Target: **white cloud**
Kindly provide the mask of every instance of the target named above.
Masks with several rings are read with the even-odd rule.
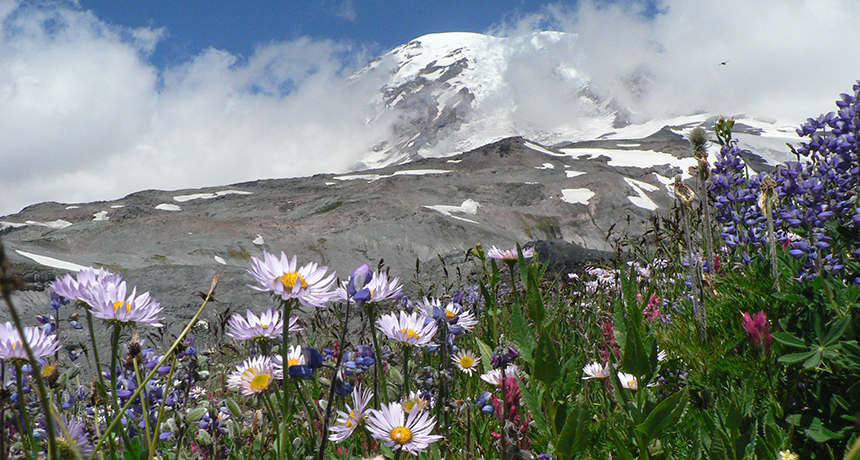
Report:
[[[570,56],[576,58],[576,68],[591,80],[593,88],[606,95],[610,94],[645,117],[685,114],[698,109],[730,115],[742,113],[798,123],[808,117],[836,109],[833,103],[841,92],[849,92],[856,79],[860,78],[860,62],[851,55],[851,44],[860,42],[860,28],[855,27],[850,18],[860,17],[860,3],[850,0],[800,0],[751,2],[743,0],[666,0],[658,2],[656,15],[649,19],[641,2],[582,3],[578,9],[571,10],[556,6],[544,7],[539,14],[516,18],[489,31],[495,35],[514,36],[549,27],[579,34],[575,49]]]
[[[176,67],[158,70],[147,59],[164,33],[161,29],[121,29],[107,25],[88,12],[62,5],[9,7],[5,2],[0,12],[0,106],[0,215],[16,212],[25,205],[48,200],[70,202],[115,199],[140,189],[173,189],[232,183],[263,178],[302,176],[322,172],[346,172],[383,136],[387,127],[366,127],[371,97],[378,93],[379,81],[349,81],[345,78],[363,63],[362,52],[342,43],[304,39],[261,46],[245,60],[213,48]]]

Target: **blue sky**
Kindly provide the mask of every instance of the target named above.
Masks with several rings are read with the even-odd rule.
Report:
[[[160,65],[169,65],[186,61],[206,48],[213,47],[244,57],[250,56],[258,45],[276,41],[286,41],[306,37],[316,40],[330,40],[346,41],[375,53],[380,53],[425,34],[457,31],[484,32],[496,25],[539,12],[544,2],[517,0],[433,1],[329,0],[286,1],[282,0],[233,1],[225,0],[200,1],[126,0],[117,1],[99,0],[79,0],[81,9],[91,10],[102,20],[127,27],[165,28],[165,35],[151,59]],[[571,8],[576,2],[553,2],[560,7]]]
[[[385,74],[354,84],[347,79],[372,59],[424,34],[456,31],[477,32],[513,39],[548,30],[563,32],[575,46],[540,52],[561,54],[509,62],[508,68],[519,72],[516,88],[508,84],[509,93],[532,100],[531,109],[555,127],[567,121],[565,85],[556,85],[556,95],[543,83],[558,70],[557,62],[572,63],[591,88],[626,105],[642,120],[693,113],[744,114],[798,125],[806,118],[834,109],[834,101],[860,77],[860,63],[852,46],[860,41],[860,30],[850,18],[860,17],[860,2],[853,0],[651,0],[526,2],[517,0],[431,1],[413,2],[345,0],[270,1],[58,0],[0,0],[0,216],[14,213],[30,204],[48,200],[69,203],[116,199],[142,189],[178,189],[222,185],[251,180],[348,171],[396,128],[397,112],[382,116],[369,105],[379,98]],[[648,82],[648,90],[637,93],[624,84],[633,74]]]

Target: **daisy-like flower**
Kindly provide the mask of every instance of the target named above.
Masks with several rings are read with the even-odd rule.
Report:
[[[620,381],[623,388],[631,390],[638,390],[638,379],[631,374],[625,373],[618,373],[618,377]]]
[[[502,379],[502,369],[495,369],[481,375],[481,379],[490,384],[494,386],[498,386],[501,385]],[[504,375],[505,373],[505,378],[517,378],[519,371],[518,365],[510,364],[505,367]]]
[[[470,350],[461,350],[452,357],[452,360],[459,369],[471,376],[474,371],[476,371],[481,359],[475,353]]]
[[[437,326],[435,322],[431,321],[425,321],[425,316],[421,315],[414,311],[411,315],[400,310],[399,315],[394,312],[379,317],[376,324],[378,330],[382,332],[391,339],[403,343],[423,347],[430,343],[437,331]]]
[[[368,419],[368,429],[375,438],[383,442],[390,448],[394,450],[400,449],[415,455],[426,450],[430,444],[443,438],[442,436],[430,434],[435,427],[435,417],[430,416],[429,412],[414,410],[406,414],[399,403],[393,402],[382,406],[380,410],[371,410]]]
[[[36,359],[44,358],[55,354],[59,348],[59,343],[56,335],[47,333],[45,329],[34,327],[24,327],[24,337],[23,340],[17,329],[11,322],[0,324],[0,360],[4,360],[24,362],[29,360],[24,345],[24,340],[30,346]]]
[[[368,297],[362,300],[366,303],[377,302],[381,302],[385,300],[399,297],[402,291],[402,287],[397,276],[389,280],[388,274],[384,272],[379,273],[374,273],[369,281],[364,284],[363,289],[355,294],[355,298],[363,294],[360,292],[366,289]],[[349,280],[342,281],[342,287],[337,288],[337,295],[340,300],[346,300],[349,287]]]
[[[781,460],[798,460],[799,456],[791,451],[792,450],[783,450],[778,452],[778,459]]]
[[[248,285],[253,289],[265,292],[273,292],[285,300],[297,298],[303,305],[324,308],[326,303],[336,298],[337,294],[332,288],[335,282],[335,273],[326,274],[328,268],[324,266],[320,267],[314,262],[297,268],[297,258],[288,259],[282,251],[280,258],[265,251],[263,260],[253,257],[248,272],[258,281],[258,285]]]
[[[623,388],[631,390],[638,390],[639,384],[637,378],[631,374],[625,373],[618,373],[618,377],[620,381]],[[649,383],[648,387],[653,387],[658,385],[658,382],[654,382],[650,384]]]
[[[288,370],[290,366],[305,365],[306,361],[301,345],[294,346],[290,345],[288,348],[287,363],[286,369]],[[280,354],[275,354],[271,358],[277,371],[283,375],[284,372],[283,359]]]
[[[330,428],[329,440],[333,442],[340,443],[350,437],[357,427],[364,423],[366,415],[365,410],[373,394],[369,389],[365,389],[359,384],[354,388],[352,393],[353,407],[346,403],[347,412],[337,410],[338,417],[335,425]]]
[[[240,391],[245,395],[252,395],[261,393],[268,389],[276,379],[282,378],[282,373],[277,371],[271,358],[267,356],[257,356],[245,360],[227,379],[227,386],[234,390]]]
[[[597,362],[592,362],[584,367],[583,370],[584,375],[582,378],[583,380],[594,379],[604,379],[610,377],[610,371],[609,364],[603,365]]]
[[[162,327],[158,315],[163,309],[159,302],[155,301],[147,291],[138,296],[136,286],[126,298],[127,290],[125,280],[117,284],[109,283],[95,286],[93,290],[93,303],[90,304],[93,316],[123,325],[145,324],[156,327]]]
[[[121,275],[115,274],[101,268],[97,271],[93,268],[89,267],[79,271],[76,278],[70,275],[64,275],[54,280],[49,287],[59,295],[72,300],[79,300],[93,306],[95,301],[94,297],[95,291],[98,287],[113,284],[117,285],[121,283],[122,279]]]
[[[415,391],[411,391],[408,397],[402,400],[401,400],[400,404],[404,412],[409,413],[413,411],[413,410],[422,411],[430,405],[430,401],[421,393]]]
[[[502,250],[493,245],[489,251],[485,254],[489,257],[507,262],[515,261],[519,259],[519,257],[516,246],[512,249]],[[534,252],[533,248],[529,248],[521,250],[524,258],[530,258],[534,256]]]
[[[189,390],[189,395],[190,399],[195,400],[196,400],[206,395],[206,389],[196,385]]]
[[[80,457],[87,458],[93,453],[94,448],[85,429],[84,421],[73,417],[66,422],[65,416],[62,416],[63,427],[57,426],[56,435],[56,444],[58,451],[59,458],[66,460],[72,460]]]
[[[425,297],[419,304],[425,311],[427,315],[436,319],[444,318],[449,324],[449,330],[456,335],[466,332],[471,332],[478,323],[473,314],[458,303],[450,302],[443,308],[442,303],[440,299]]]
[[[259,317],[249,310],[246,312],[247,319],[240,314],[234,314],[228,321],[225,334],[238,340],[267,339],[276,340],[283,336],[283,322],[280,311],[269,309],[261,314]],[[289,332],[294,332],[302,329],[295,325],[298,319],[294,317],[290,319]]]

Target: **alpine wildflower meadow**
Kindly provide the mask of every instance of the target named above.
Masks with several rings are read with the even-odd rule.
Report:
[[[687,182],[675,182],[675,209],[654,219],[652,230],[641,236],[618,236],[615,259],[595,262],[575,273],[553,273],[532,247],[463,248],[475,274],[410,297],[404,274],[391,274],[381,261],[376,270],[364,263],[343,279],[319,263],[266,252],[250,259],[246,274],[249,290],[269,297],[266,309],[225,314],[218,327],[202,327],[201,315],[212,307],[218,276],[213,278],[198,309],[177,336],[165,337],[159,293],[128,286],[120,274],[93,267],[53,280],[51,302],[37,318],[20,317],[10,294],[24,286],[0,250],[0,290],[12,321],[0,325],[0,460],[363,459],[857,459],[860,451],[860,81],[850,94],[841,94],[836,111],[808,120],[797,131],[796,158],[763,175],[751,170],[732,135],[733,120],[718,119],[713,133],[720,148],[712,165],[703,149],[710,134],[700,129],[689,137],[697,165]],[[64,339],[71,329],[88,333],[81,344]]]

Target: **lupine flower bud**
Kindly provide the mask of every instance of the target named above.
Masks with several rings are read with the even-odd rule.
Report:
[[[373,276],[373,272],[368,264],[362,264],[353,271],[347,285],[347,292],[350,296],[355,298],[359,291],[363,289],[368,282],[370,282]]]

